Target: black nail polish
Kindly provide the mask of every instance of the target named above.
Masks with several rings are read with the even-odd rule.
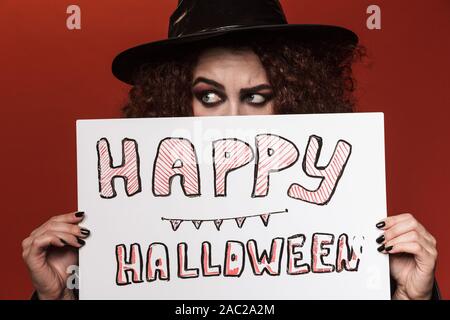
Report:
[[[380,229],[384,227],[386,225],[384,221],[382,221],[378,223],[377,222],[376,226],[379,230]]]
[[[384,244],[380,246],[377,248],[378,251],[381,252],[385,249],[385,245]]]
[[[386,247],[385,250],[386,251],[388,252],[392,250],[393,248],[392,244],[391,246]]]
[[[75,213],[75,216],[79,218],[80,217],[84,216],[84,212],[80,211],[79,211]]]
[[[78,243],[82,245],[86,244],[85,243],[85,241],[79,238],[77,238]]]
[[[64,240],[60,238],[60,241],[65,245],[67,245],[67,242]]]
[[[381,244],[383,241],[384,243],[385,237],[386,236],[382,235],[376,239],[376,242],[379,244]]]
[[[90,231],[89,230],[85,228],[81,228],[80,231],[82,235],[88,236],[90,233]]]

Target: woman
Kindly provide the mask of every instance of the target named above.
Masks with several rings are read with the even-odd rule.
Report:
[[[354,108],[353,92],[354,82],[351,71],[352,64],[364,52],[357,44],[357,37],[350,31],[339,27],[321,26],[287,25],[278,1],[199,1],[185,1],[180,2],[170,21],[169,39],[129,49],[117,57],[113,64],[113,72],[121,80],[133,85],[130,91],[129,100],[123,110],[125,117],[198,116],[352,112]],[[434,274],[437,256],[436,240],[409,212],[387,217],[375,225],[380,229],[380,235],[376,240],[380,254],[389,254],[391,271],[393,299],[429,299],[438,297]],[[90,231],[77,226],[84,218],[83,211],[55,216],[33,231],[23,242],[23,256],[36,290],[34,297],[41,299],[76,299],[76,293],[66,287],[67,267],[78,263],[77,250],[87,242]]]

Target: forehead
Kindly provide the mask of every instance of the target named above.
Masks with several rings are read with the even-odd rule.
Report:
[[[266,74],[263,66],[258,56],[249,48],[242,48],[236,49],[217,47],[215,48],[207,49],[199,55],[198,61],[196,66],[194,69],[194,77],[202,76],[210,78],[217,81],[225,81],[229,79],[240,79],[245,82],[264,81],[266,80]]]

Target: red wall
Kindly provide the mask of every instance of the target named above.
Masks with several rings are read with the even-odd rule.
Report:
[[[120,116],[120,106],[126,100],[127,86],[114,79],[110,71],[110,63],[116,52],[139,43],[166,37],[167,20],[177,1],[123,0],[98,1],[82,0],[71,2],[61,0],[21,1],[5,0],[0,2],[0,90],[2,153],[0,165],[3,169],[1,189],[1,246],[3,253],[0,264],[2,279],[0,298],[28,298],[32,290],[26,269],[21,260],[21,241],[37,226],[52,215],[76,210],[76,165],[75,120],[81,118],[107,118]],[[374,2],[382,8],[382,30],[370,31],[365,26],[367,6],[374,3],[364,0],[305,0],[284,0],[283,4],[290,23],[322,23],[342,25],[352,29],[359,34],[363,44],[368,48],[369,59],[357,68],[359,111],[384,111],[386,123],[386,151],[388,206],[390,214],[412,212],[437,238],[440,255],[437,275],[444,297],[450,297],[450,275],[444,271],[450,263],[449,211],[444,201],[449,195],[450,170],[446,162],[450,157],[449,144],[450,130],[449,120],[450,96],[448,83],[450,48],[450,0],[415,1],[403,0]],[[65,25],[67,5],[77,3],[82,9],[82,30],[68,31]]]

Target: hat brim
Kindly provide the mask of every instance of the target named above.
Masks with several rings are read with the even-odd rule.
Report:
[[[262,32],[282,32],[303,41],[324,41],[332,43],[352,44],[356,45],[358,42],[358,37],[353,31],[338,26],[306,24],[286,24],[284,25],[269,25],[229,28],[225,29],[199,33],[173,38],[166,39],[143,44],[130,48],[118,54],[114,59],[112,63],[112,72],[116,78],[128,84],[133,85],[133,73],[140,65],[165,56],[169,50],[179,49],[184,46],[196,43],[202,40],[224,37],[232,34],[237,35],[244,35],[247,33]]]

